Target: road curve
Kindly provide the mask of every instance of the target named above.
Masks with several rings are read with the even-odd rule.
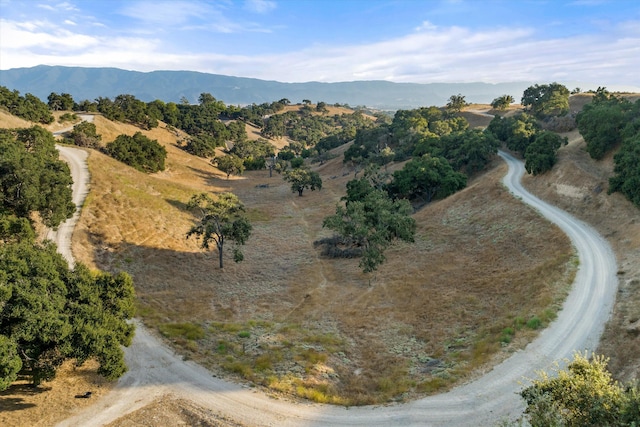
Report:
[[[246,425],[257,426],[489,426],[504,417],[521,415],[523,404],[517,393],[538,370],[551,368],[553,362],[571,356],[574,351],[594,350],[612,309],[617,288],[616,261],[610,246],[594,229],[563,211],[538,199],[523,188],[520,181],[525,169],[522,162],[503,152],[499,152],[510,168],[503,182],[512,193],[563,229],[569,236],[580,258],[580,266],[573,286],[556,320],[523,350],[519,351],[477,380],[456,388],[449,392],[404,404],[348,408],[308,403],[293,403],[271,398],[261,392],[215,378],[205,369],[191,362],[186,362],[161,343],[139,324],[132,346],[126,350],[126,360],[129,370],[119,381],[113,391],[90,407],[59,424],[63,426],[100,426],[111,422],[128,413],[143,407],[159,397],[168,394],[188,400],[219,415]]]

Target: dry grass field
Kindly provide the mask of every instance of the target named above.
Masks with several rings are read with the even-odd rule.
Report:
[[[157,327],[187,354],[219,374],[257,383],[275,391],[344,404],[378,403],[437,391],[469,378],[474,372],[517,348],[552,316],[574,269],[571,247],[561,233],[508,194],[499,182],[505,170],[499,161],[461,193],[416,212],[419,227],[415,244],[400,244],[388,252],[388,260],[376,274],[364,275],[357,266],[358,260],[323,260],[312,242],[329,234],[320,226],[324,217],[332,213],[352,174],[337,158],[315,169],[324,177],[323,190],[296,196],[278,174],[270,178],[267,171],[246,173],[243,177],[227,180],[203,159],[194,158],[176,147],[172,136],[156,129],[148,135],[159,140],[169,150],[168,170],[153,176],[144,175],[94,151],[89,159],[93,185],[74,239],[75,256],[84,263],[111,271],[124,270],[134,275],[141,316],[149,326]],[[247,206],[254,228],[241,265],[228,260],[223,271],[217,268],[215,253],[202,252],[195,241],[186,241],[185,234],[194,219],[183,208],[190,195],[200,191],[234,191]],[[96,117],[96,126],[106,142],[118,132],[133,132],[137,129],[118,124],[104,124]]]
[[[93,150],[90,154],[91,187],[73,243],[75,257],[86,264],[114,272],[124,269],[134,277],[138,298],[139,316],[187,357],[198,361],[219,375],[258,385],[271,393],[349,405],[404,400],[439,391],[471,379],[528,342],[555,314],[577,265],[567,237],[505,191],[500,181],[507,168],[497,158],[486,172],[470,181],[466,189],[442,201],[434,202],[414,214],[418,225],[415,244],[400,244],[387,251],[387,261],[375,274],[363,275],[356,259],[323,259],[312,242],[330,234],[320,226],[323,218],[332,212],[353,173],[337,158],[315,168],[323,178],[323,190],[297,196],[277,174],[270,178],[267,171],[253,172],[228,180],[205,160],[188,155],[175,144],[180,137],[161,127],[145,134],[160,141],[168,149],[167,170],[153,175],[144,175]],[[628,339],[630,319],[638,319],[640,235],[637,210],[619,195],[606,196],[606,181],[611,171],[611,159],[596,163],[587,158],[580,135],[573,132],[569,146],[562,149],[559,163],[549,174],[524,180],[531,190],[597,227],[611,242],[621,263],[621,298],[603,340],[602,351],[612,358],[612,369],[622,379],[638,373],[638,340]],[[217,266],[217,253],[200,251],[196,242],[184,238],[194,219],[183,207],[191,195],[198,192],[234,191],[246,205],[254,228],[245,250],[245,261],[236,265],[229,256],[222,271]],[[37,400],[21,386],[0,394],[1,425],[31,425],[45,405],[52,414],[44,426],[64,417],[72,410],[63,404],[72,395],[96,386],[98,378],[82,378],[71,387],[63,383],[71,367],[47,386],[52,400]],[[132,134],[139,129],[97,117],[95,122],[105,142],[122,133]],[[167,401],[175,420],[198,412],[185,403]],[[117,425],[126,425],[148,417],[148,411]],[[5,117],[0,113],[1,127],[19,126]]]

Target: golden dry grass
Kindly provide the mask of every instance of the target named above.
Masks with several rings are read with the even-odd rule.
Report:
[[[191,321],[205,326],[209,337],[197,344],[181,341],[192,356],[219,372],[212,355],[222,336],[206,327],[213,322],[244,324],[249,321],[269,321],[272,328],[302,328],[306,333],[284,332],[274,346],[283,347],[285,341],[330,333],[341,339],[340,354],[330,354],[324,365],[337,374],[329,379],[330,392],[351,403],[371,403],[414,394],[418,383],[445,376],[444,387],[469,377],[472,370],[507,354],[514,347],[500,347],[500,333],[518,318],[539,317],[546,307],[554,304],[570,276],[566,269],[572,252],[565,236],[506,192],[499,181],[505,170],[499,161],[461,193],[426,207],[415,215],[419,225],[415,244],[401,244],[388,251],[388,261],[374,275],[365,275],[357,268],[358,260],[323,260],[312,242],[330,234],[320,226],[324,217],[332,213],[351,176],[339,157],[316,168],[324,178],[323,190],[297,197],[277,173],[270,179],[267,171],[250,172],[238,179],[226,180],[205,161],[187,155],[159,128],[148,134],[163,143],[169,151],[168,170],[150,177],[93,151],[89,159],[93,185],[74,238],[74,255],[84,263],[111,271],[126,270],[134,276],[141,312],[149,324]],[[183,208],[191,194],[200,191],[234,191],[247,206],[255,229],[245,252],[245,262],[236,265],[228,258],[224,270],[217,269],[216,254],[201,252],[196,243],[183,238],[194,219]],[[108,135],[136,129],[118,124],[106,131],[96,119],[99,134]],[[423,372],[430,358],[441,360],[437,374]],[[301,381],[318,381],[317,370],[298,374]],[[249,379],[262,382],[266,378],[250,374]],[[238,363],[252,364],[255,360],[243,361],[238,354]],[[517,337],[530,336],[522,330]]]
[[[72,362],[67,362],[60,368],[54,381],[45,383],[37,388],[33,388],[27,381],[21,380],[17,381],[7,390],[0,392],[0,426],[12,427],[51,426],[66,418],[75,411],[95,403],[95,399],[107,393],[115,384],[106,381],[96,373],[98,366],[96,362],[90,361],[77,369]],[[88,399],[75,398],[76,395],[83,394],[88,391],[92,391],[92,398]]]
[[[238,325],[248,330],[257,344],[251,352],[232,353],[231,376],[246,378],[272,388],[318,399],[326,398],[354,404],[403,399],[438,390],[467,379],[524,344],[536,331],[518,329],[511,345],[501,344],[502,331],[534,316],[545,318],[547,308],[556,306],[571,276],[571,246],[563,234],[506,192],[499,181],[506,169],[498,160],[462,192],[428,206],[415,214],[418,225],[415,244],[400,244],[387,251],[388,260],[375,274],[365,275],[357,268],[358,260],[331,260],[321,258],[312,241],[330,234],[320,226],[323,218],[332,213],[353,173],[337,158],[314,168],[323,176],[323,190],[297,197],[277,173],[270,179],[267,171],[252,172],[229,181],[205,160],[193,157],[177,147],[175,134],[161,127],[145,133],[168,148],[167,171],[152,175],[143,174],[95,151],[90,151],[91,190],[73,239],[74,255],[81,262],[110,271],[127,270],[134,278],[141,315],[149,326],[189,321],[202,326],[208,335],[201,341],[175,340],[184,352],[220,374],[223,370],[216,354],[221,340],[227,340],[232,347],[243,340],[233,328],[212,328],[213,324]],[[190,195],[202,191],[234,191],[246,204],[255,229],[245,251],[245,261],[237,265],[227,258],[224,270],[217,269],[216,254],[202,252],[195,241],[184,239],[194,217],[183,209]],[[98,131],[106,142],[121,133],[132,134],[140,129],[95,117]],[[287,360],[314,361],[303,371],[292,370]],[[320,358],[301,350],[311,340]],[[271,364],[272,371],[260,372],[258,368]]]

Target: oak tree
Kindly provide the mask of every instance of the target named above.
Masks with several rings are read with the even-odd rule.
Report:
[[[193,235],[200,239],[202,249],[209,249],[212,243],[217,247],[219,259],[219,267],[223,269],[223,250],[227,241],[235,242],[234,255],[234,262],[241,262],[244,258],[239,246],[244,245],[250,236],[252,228],[246,215],[244,206],[237,196],[231,193],[220,193],[216,199],[205,193],[201,193],[191,197],[186,207],[198,215],[198,222],[187,232],[187,238]]]
[[[284,180],[291,184],[292,193],[297,191],[299,196],[302,197],[304,189],[319,190],[322,188],[322,179],[318,173],[303,167],[298,167],[284,172]]]

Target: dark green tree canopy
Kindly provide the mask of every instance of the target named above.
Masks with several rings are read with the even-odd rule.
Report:
[[[586,105],[576,118],[577,127],[587,144],[587,150],[592,158],[596,159],[600,159],[611,149],[622,141],[623,137],[622,132],[627,123],[633,116],[633,104],[626,100],[608,96],[601,93],[599,98],[594,97],[594,102]]]
[[[65,142],[82,147],[91,148],[99,148],[101,139],[101,135],[97,134],[95,123],[84,121],[74,126],[73,130],[65,137]]]
[[[511,103],[515,102],[513,96],[509,95],[503,95],[499,97],[494,99],[490,104],[492,108],[498,110],[503,111],[507,109]]]
[[[63,110],[73,110],[75,103],[71,94],[65,93],[59,94],[52,92],[48,97],[48,107],[52,110],[56,111]]]
[[[635,136],[624,140],[619,152],[614,155],[614,172],[616,175],[610,178],[609,183],[610,184],[609,193],[616,192],[620,192],[625,196],[640,209],[640,131]]]
[[[75,206],[72,201],[72,181],[68,165],[59,159],[52,134],[39,126],[26,129],[8,130],[0,129],[0,213],[12,214],[19,217],[28,218],[31,212],[38,212],[46,226],[55,227],[72,216],[75,210]]]
[[[240,175],[244,172],[245,168],[243,159],[237,156],[232,154],[220,156],[211,160],[211,163],[224,173],[226,173],[227,179],[229,179],[230,175]]]
[[[322,179],[318,173],[302,167],[298,167],[284,172],[284,180],[290,183],[291,185],[292,192],[298,192],[299,197],[302,197],[304,189],[319,190],[322,188]]]
[[[205,192],[191,197],[187,205],[188,209],[198,215],[198,222],[187,232],[187,238],[193,235],[201,239],[201,247],[208,250],[213,242],[215,243],[219,256],[219,266],[223,269],[223,251],[226,241],[231,241],[235,243],[234,254],[234,261],[241,262],[244,258],[239,246],[244,245],[250,236],[252,228],[245,213],[244,204],[232,193],[220,193],[215,200]]]
[[[525,161],[525,168],[528,173],[535,175],[541,174],[551,169],[555,164],[557,160],[557,151],[562,145],[566,145],[568,141],[566,137],[562,138],[556,133],[548,131],[542,131],[536,135],[535,139],[527,148],[524,155]]]
[[[452,95],[449,99],[445,107],[448,114],[453,114],[458,113],[465,107],[470,104],[466,103],[465,96],[458,94],[456,95]]]
[[[54,118],[49,109],[48,105],[32,94],[28,93],[23,96],[16,90],[11,91],[4,86],[0,86],[0,107],[4,107],[12,114],[16,116],[35,123],[48,124],[53,122]]]
[[[467,178],[464,174],[454,171],[449,162],[445,158],[439,157],[434,157],[427,154],[419,158],[415,158],[406,163],[402,170],[395,171],[393,175],[393,180],[388,186],[390,194],[395,197],[411,199],[423,199],[427,204],[435,199],[445,198],[466,186]]]
[[[347,185],[347,195],[343,197],[344,205],[338,204],[336,208],[336,213],[324,219],[323,226],[332,230],[348,245],[361,249],[362,259],[359,265],[365,273],[375,271],[385,260],[384,251],[396,240],[413,242],[416,227],[415,220],[411,217],[412,209],[408,201],[404,200],[392,200],[385,191],[373,187],[367,177],[350,181]]]
[[[107,144],[105,148],[105,152],[112,157],[140,171],[150,173],[161,171],[165,169],[165,161],[167,154],[166,149],[155,140],[150,139],[140,132],[136,132],[132,137],[124,134],[120,135],[112,142]]]
[[[531,86],[524,91],[521,103],[523,106],[528,107],[537,118],[543,118],[551,116],[561,116],[567,114],[569,110],[569,99],[570,91],[564,86],[556,82],[549,84],[537,85]]]
[[[131,278],[123,273],[113,276],[109,274],[91,272],[80,263],[70,270],[65,259],[57,253],[54,244],[39,245],[32,238],[23,236],[0,246],[0,345],[0,383],[0,390],[6,388],[21,373],[30,377],[35,385],[54,377],[58,367],[67,359],[74,359],[78,365],[93,357],[100,362],[99,373],[109,379],[115,379],[127,371],[121,345],[130,345],[135,327],[125,321],[134,315],[134,292]]]

